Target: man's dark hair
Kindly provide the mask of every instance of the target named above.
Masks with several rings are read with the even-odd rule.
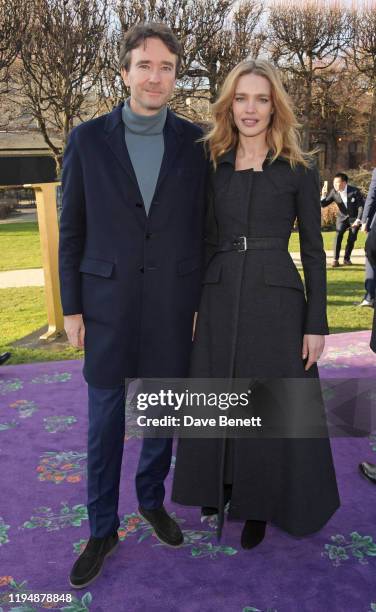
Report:
[[[119,56],[119,65],[120,69],[124,67],[128,72],[131,62],[131,51],[140,46],[147,38],[159,38],[171,52],[177,57],[176,64],[176,75],[178,75],[181,67],[183,51],[182,46],[180,42],[173,32],[170,27],[163,23],[152,22],[146,23],[139,23],[130,28],[127,32],[121,44]]]
[[[347,183],[348,183],[348,177],[345,173],[341,172],[337,172],[339,173],[335,174],[334,178],[339,178]]]

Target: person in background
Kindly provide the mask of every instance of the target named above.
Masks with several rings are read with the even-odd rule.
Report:
[[[370,231],[376,210],[376,167],[373,172],[363,212],[361,230],[367,233]],[[374,307],[375,292],[376,266],[372,266],[366,254],[365,265],[365,296],[359,306],[364,307]]]
[[[340,267],[339,261],[342,241],[343,237],[347,230],[349,231],[343,261],[344,265],[351,265],[351,254],[356,241],[358,232],[362,224],[362,218],[364,199],[361,192],[358,188],[348,184],[348,176],[342,172],[338,172],[335,176],[333,182],[333,188],[328,195],[324,185],[321,195],[321,207],[324,208],[335,201],[338,208],[336,220],[336,232],[333,247],[333,257],[332,267]]]

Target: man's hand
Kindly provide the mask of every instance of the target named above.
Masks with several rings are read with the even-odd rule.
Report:
[[[76,314],[72,315],[64,316],[64,328],[66,332],[69,342],[73,348],[83,348],[84,346],[85,326],[84,326],[82,314]]]
[[[327,188],[323,187],[321,194],[321,197],[324,198],[326,197],[328,192]]]
[[[367,227],[367,223],[362,223],[361,230],[363,232],[369,233],[368,232]]]
[[[306,334],[303,338],[302,359],[308,359],[305,368],[306,371],[315,363],[317,362],[321,355],[324,349],[325,343],[325,336],[319,335]]]
[[[352,227],[355,228],[362,225],[361,221],[357,219],[358,220],[356,220],[352,223]]]

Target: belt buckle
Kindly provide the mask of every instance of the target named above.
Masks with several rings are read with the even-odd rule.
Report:
[[[238,244],[240,241],[244,241],[243,242],[237,250],[239,252],[245,252],[247,249],[247,237],[245,236],[239,236],[237,240]]]

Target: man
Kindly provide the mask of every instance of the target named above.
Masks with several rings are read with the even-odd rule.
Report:
[[[332,263],[332,267],[340,267],[339,260],[343,236],[347,230],[349,230],[347,242],[343,261],[344,265],[352,265],[350,257],[360,228],[362,223],[361,219],[363,210],[364,199],[362,194],[359,189],[348,184],[348,176],[344,173],[340,172],[335,175],[333,182],[333,188],[328,195],[325,185],[322,191],[321,207],[325,207],[334,202],[337,204],[338,209],[336,221],[336,233],[334,241],[333,250],[334,258]]]
[[[85,347],[84,377],[88,383],[89,409],[88,461],[88,511],[91,536],[85,550],[73,566],[70,577],[71,587],[82,588],[94,580],[100,571],[104,560],[117,545],[119,483],[124,440],[125,378],[179,378],[187,375],[192,336],[194,314],[198,306],[201,276],[202,232],[207,164],[202,144],[196,142],[203,134],[197,126],[178,117],[166,107],[173,92],[181,61],[181,45],[169,28],[163,24],[136,24],[127,32],[121,48],[119,61],[122,80],[130,89],[130,98],[106,115],[84,123],[73,129],[65,152],[63,168],[63,207],[60,224],[60,270],[62,302],[67,336],[74,347]],[[172,439],[145,439],[135,477],[140,513],[153,527],[159,539],[172,546],[180,546],[184,540],[180,528],[164,509],[164,484],[171,462]]]
[[[376,209],[376,167],[373,172],[364,208],[362,219],[362,231],[369,232],[373,222]],[[375,293],[376,266],[372,266],[367,256],[366,255],[365,264],[365,297],[359,305],[363,307],[374,307]]]
[[[364,223],[368,224],[368,219],[371,218],[371,222],[369,232],[366,241],[365,249],[367,260],[372,268],[376,271],[376,222],[372,222],[372,216],[374,217],[376,206],[376,167],[373,172],[370,186],[367,197],[363,219]],[[376,485],[376,465],[368,462],[362,462],[359,466],[360,472],[370,481]],[[372,331],[370,345],[371,350],[376,353],[376,309],[375,311],[373,321]]]

